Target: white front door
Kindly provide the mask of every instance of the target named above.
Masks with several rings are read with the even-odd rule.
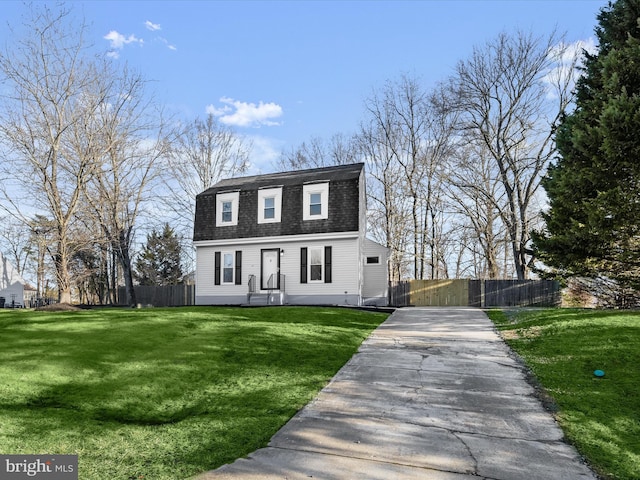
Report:
[[[261,273],[261,290],[272,289],[279,289],[279,271],[280,249],[267,249],[262,250]]]

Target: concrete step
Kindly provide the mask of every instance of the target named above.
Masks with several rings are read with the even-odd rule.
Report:
[[[286,296],[284,292],[279,292],[275,291],[270,293],[256,293],[248,294],[248,299],[247,304],[252,306],[269,305],[284,305]]]

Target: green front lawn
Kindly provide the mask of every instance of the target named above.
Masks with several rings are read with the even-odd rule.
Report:
[[[319,391],[352,355],[370,332],[386,318],[385,314],[335,308],[280,307],[276,308],[217,308],[195,307],[174,309],[101,309],[73,312],[0,311],[0,453],[26,454],[33,453],[78,454],[80,479],[180,479],[220,466],[266,445],[271,436]]]
[[[568,438],[588,460],[595,469],[606,478],[625,480],[640,479],[640,312],[584,310],[576,309],[551,309],[547,310],[520,310],[490,311],[489,315],[512,348],[522,356],[546,391],[558,406],[557,417]],[[604,371],[604,377],[594,375],[595,369]]]

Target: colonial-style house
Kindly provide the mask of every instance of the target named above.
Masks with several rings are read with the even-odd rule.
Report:
[[[366,237],[366,209],[364,163],[296,171],[234,178],[221,181],[197,196],[194,231],[194,244],[196,248],[196,304],[242,304],[387,305],[387,249]]]

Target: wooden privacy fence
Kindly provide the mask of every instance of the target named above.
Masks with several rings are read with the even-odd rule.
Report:
[[[422,306],[467,306],[469,303],[469,280],[417,280],[411,281],[410,296],[410,304]]]
[[[470,283],[470,306],[487,307],[526,306],[559,306],[561,302],[561,288],[559,282],[551,280],[473,280]],[[471,285],[476,281],[477,285]]]
[[[134,286],[137,304],[144,306],[149,305],[156,307],[165,307],[194,305],[195,301],[195,285],[173,285],[169,286]],[[120,305],[126,305],[126,294],[125,287],[118,287],[118,299]]]
[[[470,306],[477,307],[538,306],[556,306],[560,304],[561,298],[561,292],[559,282],[551,280],[477,280],[456,279],[452,280],[415,280],[400,282],[391,286],[390,304],[394,306]]]
[[[400,282],[395,282],[390,285],[389,294],[389,305],[394,306],[406,306],[410,305],[410,299],[411,283],[408,281],[398,281]]]

